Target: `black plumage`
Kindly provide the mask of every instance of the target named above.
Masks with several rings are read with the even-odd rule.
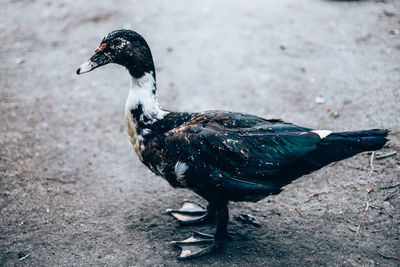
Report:
[[[248,114],[220,111],[208,111],[200,113],[185,113],[165,111],[159,107],[156,96],[155,69],[150,50],[143,37],[133,31],[119,30],[111,33],[104,38],[96,52],[88,62],[78,69],[78,74],[90,71],[99,66],[113,62],[124,66],[128,69],[133,81],[126,106],[126,123],[132,144],[141,161],[156,174],[165,178],[172,186],[191,189],[209,202],[207,209],[203,209],[198,203],[188,202],[179,210],[168,211],[183,223],[197,223],[216,218],[217,231],[214,237],[197,233],[191,239],[176,243],[182,248],[181,258],[190,258],[205,254],[221,246],[225,235],[228,218],[228,201],[257,201],[269,195],[281,192],[283,186],[304,175],[321,168],[330,163],[350,157],[360,152],[380,149],[387,141],[388,130],[377,129],[364,131],[333,133],[329,131],[318,131],[277,120],[268,120]]]
[[[256,201],[268,195],[279,193],[284,185],[303,175],[319,169],[330,163],[344,159],[364,151],[380,149],[385,143],[388,130],[372,130],[355,132],[333,133],[321,139],[319,135],[310,129],[301,127],[278,120],[268,120],[247,114],[218,111],[209,111],[197,114],[177,113],[171,113],[150,128],[153,134],[146,137],[144,144],[146,148],[142,153],[143,161],[150,169],[157,170],[156,166],[164,163],[165,167],[163,173],[155,171],[157,175],[165,176],[172,186],[179,187],[188,187],[210,202],[217,201]],[[183,181],[178,181],[175,172],[174,167],[177,161],[188,164]],[[157,144],[156,150],[153,144]]]

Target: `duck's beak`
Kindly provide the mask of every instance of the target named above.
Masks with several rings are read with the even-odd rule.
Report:
[[[100,52],[96,52],[88,61],[84,63],[78,68],[76,73],[79,74],[81,74],[89,72],[93,70],[98,67],[105,65],[111,62],[111,59],[108,54],[103,52],[104,51],[98,51]]]

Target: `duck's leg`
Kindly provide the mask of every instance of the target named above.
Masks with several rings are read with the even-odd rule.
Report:
[[[215,250],[222,247],[224,239],[227,235],[227,226],[229,218],[228,208],[226,205],[224,208],[216,209],[216,232],[214,236],[198,232],[194,232],[192,236],[182,241],[172,241],[171,244],[178,246],[182,249],[181,253],[178,259],[189,259],[201,256],[210,253]]]
[[[214,205],[210,204],[205,208],[204,206],[194,201],[184,200],[183,206],[179,209],[167,209],[166,212],[170,214],[177,219],[179,223],[184,225],[195,224],[206,223],[212,221],[215,215],[215,210]]]

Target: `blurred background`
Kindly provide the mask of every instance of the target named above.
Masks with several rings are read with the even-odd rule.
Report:
[[[346,1],[311,0],[199,1],[82,1],[2,0],[0,7],[0,265],[10,266],[19,265],[176,265],[178,252],[168,245],[168,241],[185,238],[192,229],[180,227],[163,211],[169,207],[178,207],[182,198],[197,198],[191,192],[173,189],[139,162],[130,145],[123,123],[124,104],[130,79],[125,69],[115,65],[109,65],[82,76],[75,75],[76,68],[89,58],[104,36],[112,30],[123,28],[132,29],[143,35],[151,47],[156,67],[159,102],[164,108],[176,111],[200,111],[208,109],[220,109],[250,113],[269,118],[278,118],[307,127],[339,131],[386,127],[392,130],[391,143],[375,157],[366,153],[325,168],[288,186],[284,192],[256,203],[232,203],[230,231],[233,238],[220,252],[182,264],[249,265],[376,265],[395,266],[399,264],[400,230],[399,194],[400,146],[400,2],[396,0]],[[260,221],[261,227],[256,229],[235,219],[239,213],[250,213]],[[368,201],[369,207],[358,234],[355,233]],[[197,228],[211,233],[211,225]]]

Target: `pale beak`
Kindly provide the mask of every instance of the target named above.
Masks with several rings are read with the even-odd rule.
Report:
[[[84,63],[78,68],[76,73],[79,74],[81,74],[89,72],[96,68],[107,64],[111,62],[111,58],[107,55],[101,51],[100,51],[96,53],[88,60],[88,61]]]
[[[96,64],[90,60],[86,62],[81,65],[77,70],[77,74],[81,74],[86,73],[90,71],[95,68],[97,64]]]

